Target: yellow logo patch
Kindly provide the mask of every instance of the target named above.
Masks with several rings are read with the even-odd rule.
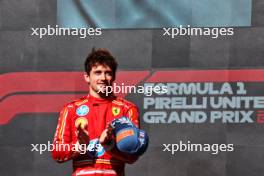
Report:
[[[78,128],[80,126],[81,129],[85,129],[86,128],[88,124],[88,120],[87,119],[83,117],[79,117],[79,118],[75,120],[75,127]]]
[[[114,116],[117,116],[120,112],[120,108],[116,107],[112,107],[112,112]]]

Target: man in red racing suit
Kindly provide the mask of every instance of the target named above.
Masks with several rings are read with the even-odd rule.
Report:
[[[89,85],[89,95],[78,100],[72,102],[65,105],[60,114],[53,143],[54,147],[52,154],[53,159],[59,162],[64,162],[69,160],[73,160],[73,176],[124,176],[124,169],[125,163],[132,163],[136,161],[138,157],[125,154],[117,150],[114,143],[110,144],[107,140],[111,135],[108,129],[108,125],[115,119],[125,116],[129,118],[138,128],[139,126],[138,108],[135,105],[121,98],[116,97],[112,94],[107,96],[98,90],[105,90],[105,86],[112,85],[112,83],[115,78],[115,67],[101,59],[103,57],[110,57],[110,52],[100,49],[96,51],[94,49],[87,60],[95,60],[94,62],[86,61],[85,67],[87,74],[85,78]],[[97,60],[92,57],[99,58]]]

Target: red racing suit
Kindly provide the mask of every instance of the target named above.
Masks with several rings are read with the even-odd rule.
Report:
[[[138,128],[139,126],[138,108],[135,105],[121,98],[101,99],[88,95],[88,96],[72,102],[65,105],[60,114],[53,143],[52,158],[59,162],[64,162],[73,159],[73,176],[124,176],[124,169],[125,163],[133,163],[136,159],[132,157],[122,156],[120,152],[117,151],[116,147],[110,150],[105,149],[99,144],[98,140],[102,132],[106,129],[108,124],[114,119],[124,116],[128,117]],[[81,154],[77,149],[78,142],[75,121],[80,118],[86,119],[88,123],[85,130],[88,131],[90,140],[89,147],[88,146],[89,152]]]

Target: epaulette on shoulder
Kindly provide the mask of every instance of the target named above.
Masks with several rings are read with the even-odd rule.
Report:
[[[74,100],[66,105],[69,107],[70,106],[79,106],[89,101],[88,100],[85,96],[83,97],[82,97],[78,99]]]
[[[129,106],[133,106],[134,104],[133,103],[122,98],[118,97],[117,99],[113,100],[113,103],[118,105],[125,106],[123,105]]]
[[[119,98],[114,100],[113,99],[112,103],[117,105],[122,106],[124,105],[123,100],[122,102]]]

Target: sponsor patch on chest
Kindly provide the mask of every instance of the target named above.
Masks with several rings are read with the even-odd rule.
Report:
[[[89,112],[89,107],[87,105],[83,105],[79,107],[76,109],[76,114],[79,116],[84,116],[88,114]]]

